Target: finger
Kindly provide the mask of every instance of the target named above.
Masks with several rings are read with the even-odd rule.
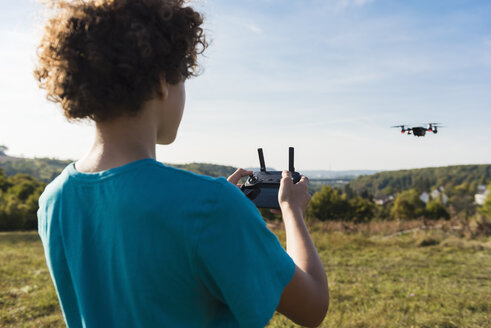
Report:
[[[234,173],[227,178],[228,181],[235,185],[236,185],[241,178],[249,175],[253,173],[253,172],[249,170],[245,170],[241,168],[238,168]]]
[[[294,184],[300,188],[301,188],[305,190],[306,191],[308,191],[309,187],[308,186],[308,180],[304,179],[301,179],[298,183]]]
[[[309,184],[309,180],[308,177],[304,176],[301,176],[301,178],[297,184],[300,183],[307,184],[307,185]]]

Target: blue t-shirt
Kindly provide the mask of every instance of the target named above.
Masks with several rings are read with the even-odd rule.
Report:
[[[276,237],[267,227],[253,203],[246,198],[241,191],[223,178],[212,178],[166,166],[152,159],[144,159],[95,174],[77,172],[73,162],[46,188],[39,201],[38,228],[45,252],[48,267],[56,289],[66,323],[70,328],[85,327],[264,327],[276,311],[282,291],[294,274],[295,264],[282,247]]]

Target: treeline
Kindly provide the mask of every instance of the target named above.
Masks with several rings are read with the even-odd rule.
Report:
[[[164,164],[171,166],[194,172],[199,174],[206,175],[214,177],[221,177],[219,176],[227,177],[233,173],[236,169],[235,167],[229,166],[220,165],[204,163],[192,163],[188,164]]]
[[[37,158],[33,159],[10,157],[4,155],[0,157],[0,168],[2,169],[6,176],[13,176],[20,173],[28,175],[44,183],[48,183],[54,179],[71,161],[69,160],[61,160],[46,158]]]
[[[416,219],[420,218],[431,219],[450,219],[450,214],[448,208],[442,203],[441,199],[432,199],[425,203],[421,200],[418,192],[414,189],[404,191],[398,194],[393,201],[384,205],[379,205],[374,202],[373,196],[366,192],[359,194],[348,186],[343,190],[329,186],[325,186],[318,192],[313,195],[307,211],[309,218],[324,221],[328,220],[341,221],[365,222],[375,219],[382,219],[386,220],[401,219]]]
[[[61,171],[73,160],[62,160],[47,158],[36,158],[34,159],[10,157],[0,153],[0,166],[7,176],[13,176],[17,174],[22,173],[29,175],[45,183],[48,183],[61,173]],[[214,177],[223,176],[227,177],[235,171],[235,167],[214,164],[202,163],[178,164],[165,164],[167,165],[191,171],[196,173]]]
[[[446,198],[443,202],[441,198],[432,201],[426,206],[434,209],[438,206],[442,205],[451,216],[465,218],[470,217],[476,214],[478,208],[475,203],[474,195],[478,192],[478,186],[483,185],[485,186],[491,182],[491,165],[459,165],[444,167],[382,172],[369,176],[361,176],[351,182],[350,185],[356,192],[367,193],[376,198],[383,198],[388,196],[399,197],[409,197],[409,191],[412,198],[425,192],[430,193],[438,188]],[[416,213],[421,213],[421,204],[412,204],[417,208]],[[396,200],[391,206],[398,204]],[[437,212],[441,212],[439,208]]]
[[[491,182],[491,165],[463,165],[449,167],[383,172],[368,176],[362,176],[343,186],[322,186],[314,191],[308,210],[308,217],[314,220],[332,220],[364,222],[376,219],[412,219],[416,218],[437,219],[456,217],[467,218],[477,214],[491,217],[491,190],[489,193],[486,202],[483,206],[477,206],[474,202],[474,196],[479,185],[485,185]],[[45,158],[39,159],[28,159],[7,157],[4,153],[0,157],[0,230],[28,230],[37,228],[37,217],[38,199],[47,183],[59,174],[65,166],[72,162]],[[184,165],[166,164],[168,165],[210,176],[227,176],[234,172],[235,167],[212,164],[193,163]],[[430,193],[437,188],[440,191],[434,199],[429,195],[426,203],[421,200],[421,193],[426,192]],[[260,210],[264,217],[271,218],[276,217],[267,210]]]
[[[37,218],[38,200],[46,184],[26,174],[17,174],[8,178],[0,167],[0,231],[19,230],[33,230],[37,229]]]
[[[0,158],[0,231],[23,230],[33,230],[37,229],[37,218],[38,200],[46,185],[62,172],[62,170],[72,161],[68,160],[67,161],[45,158],[33,159],[9,157],[2,151]],[[210,164],[199,163],[183,164],[182,165],[166,164],[172,166],[202,174],[216,177],[221,176],[227,177],[235,171],[235,167]]]
[[[377,197],[384,195],[389,195],[399,193],[406,190],[413,189],[420,193],[426,191],[430,191],[436,188],[443,187],[448,195],[452,195],[453,192],[460,194],[463,189],[471,194],[475,193],[479,185],[487,185],[491,180],[491,165],[459,165],[454,166],[406,170],[381,172],[367,176],[361,176],[352,181],[350,184],[353,189],[357,191],[366,191]]]

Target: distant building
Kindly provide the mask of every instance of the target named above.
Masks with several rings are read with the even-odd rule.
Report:
[[[478,188],[477,192],[474,196],[475,200],[475,203],[478,205],[483,205],[489,193],[489,191],[486,187],[485,185],[479,185]]]
[[[430,194],[433,200],[434,199],[435,199],[439,197],[441,193],[438,187],[437,189],[433,190]]]
[[[444,192],[444,187],[438,187],[430,193],[431,197],[431,199],[440,199],[443,205],[445,205],[447,204],[449,199],[447,195]]]
[[[484,185],[479,185],[477,188],[477,192],[478,194],[482,194],[486,192],[487,191],[487,187]]]
[[[424,192],[419,196],[421,197],[419,197],[421,201],[422,201],[426,204],[427,203],[429,199],[429,195],[428,192]]]
[[[374,198],[373,200],[375,204],[379,205],[384,206],[391,202],[395,199],[393,195],[389,195],[387,196],[383,196]]]
[[[430,193],[426,192],[423,192],[419,197],[421,201],[422,201],[426,204],[430,200],[435,200],[439,199],[444,206],[448,203],[449,198],[444,192],[444,187],[439,187],[435,189]]]

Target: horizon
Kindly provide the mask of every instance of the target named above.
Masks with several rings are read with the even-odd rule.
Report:
[[[191,4],[205,15],[205,33],[212,42],[200,61],[203,74],[186,82],[188,98],[177,140],[171,146],[157,146],[157,160],[167,163],[225,163],[217,165],[253,167],[257,165],[257,147],[263,147],[267,165],[278,169],[287,168],[288,146],[295,146],[297,170],[367,170],[388,171],[460,165],[481,165],[491,163],[491,131],[488,126],[491,121],[491,30],[491,3],[484,0],[469,1],[464,4],[456,0],[416,1],[361,0],[301,1],[284,2],[279,0],[230,1],[217,0],[196,2]],[[92,142],[93,127],[89,123],[69,124],[63,117],[59,108],[46,100],[44,91],[38,89],[32,74],[35,61],[35,48],[41,34],[42,14],[39,4],[32,0],[22,0],[0,4],[0,42],[4,45],[0,51],[0,143],[9,147],[12,156],[78,159],[88,151]],[[447,126],[435,134],[420,138],[404,135],[389,126],[403,124],[416,125],[425,122],[440,122]]]
[[[395,171],[412,170],[446,167],[457,166],[489,165],[491,165],[491,163],[485,163],[481,164],[473,163],[468,163],[466,164],[462,164],[435,166],[420,167],[408,168],[388,169],[384,170],[380,169],[366,169],[362,168],[334,170],[319,168],[301,170],[296,167],[296,170],[301,173],[304,172],[313,172],[317,171],[324,172],[340,172],[363,171],[372,171],[372,174],[383,172]],[[241,167],[245,169],[255,169],[259,170],[261,168],[258,166],[236,166],[228,164],[219,163],[211,162],[181,162],[183,163],[167,162],[161,161],[157,158],[156,160],[164,164],[169,165],[180,165],[199,164],[203,164],[223,166],[229,166],[237,168]],[[17,155],[15,156],[8,154],[8,149],[5,153],[5,156],[10,158],[31,159],[46,159],[62,161],[77,161],[69,158],[45,157],[28,157],[21,155]],[[267,165],[267,170],[279,170],[278,168]],[[0,159],[2,156],[1,151],[0,153]]]

